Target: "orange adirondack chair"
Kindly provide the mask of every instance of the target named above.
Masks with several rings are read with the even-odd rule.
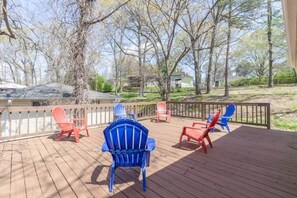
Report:
[[[213,117],[210,123],[194,122],[193,121],[192,127],[184,126],[180,138],[179,143],[179,147],[181,146],[182,138],[184,135],[188,137],[188,141],[193,140],[195,140],[199,142],[205,154],[206,153],[207,155],[207,151],[205,143],[204,138],[206,138],[211,148],[213,147],[210,139],[208,134],[215,126],[219,118],[220,114],[220,110],[219,108]],[[203,127],[204,128],[200,128],[194,127],[197,125],[202,125]]]
[[[60,141],[63,135],[64,134],[68,134],[68,139],[73,132],[75,136],[75,138],[77,143],[79,143],[79,132],[82,130],[86,130],[88,138],[89,136],[88,130],[86,122],[84,118],[72,119],[67,118],[67,116],[63,108],[59,106],[56,106],[52,111],[52,113],[51,113],[59,127],[61,128],[61,131],[57,139],[57,141]],[[75,121],[81,121],[82,123],[82,125],[77,126],[75,125]]]
[[[157,103],[157,107],[156,114],[157,112],[156,118],[158,123],[161,120],[159,119],[164,119],[167,121],[165,122],[170,122],[171,118],[171,111],[166,109],[168,108],[167,107],[166,102],[159,102]]]

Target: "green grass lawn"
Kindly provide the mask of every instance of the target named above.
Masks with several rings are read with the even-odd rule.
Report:
[[[171,93],[170,100],[175,101],[188,101],[223,102],[260,102],[271,103],[271,120],[272,128],[293,131],[297,131],[297,124],[296,120],[297,114],[297,86],[282,86],[278,87],[270,88],[255,86],[250,87],[230,88],[230,97],[224,97],[224,89],[214,89],[211,93],[207,95],[205,94],[198,96],[195,95],[194,89],[183,89],[175,90]],[[162,99],[158,93],[146,93],[144,97],[139,97],[137,93],[126,93],[121,94],[122,102],[150,102],[159,101]]]

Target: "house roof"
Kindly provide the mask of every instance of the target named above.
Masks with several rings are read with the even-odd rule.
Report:
[[[193,78],[193,77],[184,72],[173,72],[171,76],[172,77],[178,77],[182,78],[183,77],[188,77]]]
[[[27,87],[28,86],[17,84],[12,82],[2,81],[1,79],[0,84],[0,89],[18,89]]]
[[[45,100],[58,99],[69,98],[73,97],[73,93],[75,87],[57,83],[49,83],[47,84],[43,84],[35,86],[28,87],[0,93],[0,99],[8,99],[6,98],[10,97],[13,99],[22,99],[41,100]],[[85,90],[85,97],[86,97],[90,99],[116,99],[117,97],[110,94],[99,92],[89,90]]]

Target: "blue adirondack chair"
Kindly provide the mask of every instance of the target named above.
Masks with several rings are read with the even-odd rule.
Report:
[[[230,133],[230,126],[229,128],[228,122],[233,116],[235,112],[236,108],[237,107],[233,104],[231,104],[226,107],[226,111],[225,114],[221,115],[220,118],[220,119],[216,124],[220,125],[222,128],[223,130],[226,126],[227,131]],[[208,121],[206,122],[210,123],[211,120],[213,115],[211,113],[208,118]],[[213,128],[212,133],[214,130]]]
[[[113,160],[111,167],[110,182],[109,187],[109,191],[112,192],[114,180],[114,175],[116,168],[121,167],[140,167],[142,172],[143,180],[143,191],[146,191],[146,166],[149,166],[150,156],[150,152],[155,149],[155,140],[152,138],[148,138],[148,130],[142,125],[136,121],[129,119],[120,119],[111,124],[103,131],[105,139],[105,141],[102,146],[102,152],[110,152],[112,156]]]
[[[136,120],[136,116],[135,114],[127,113],[126,110],[125,106],[123,104],[119,103],[115,105],[114,108],[114,117],[115,119],[113,120],[124,119],[122,118],[127,118],[131,117],[134,120]]]

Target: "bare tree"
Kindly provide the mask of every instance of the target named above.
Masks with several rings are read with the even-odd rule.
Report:
[[[267,0],[267,33],[268,45],[269,63],[269,73],[268,77],[269,77],[268,87],[273,87],[273,60],[272,43],[272,9],[271,0]]]
[[[158,83],[160,88],[160,92],[162,99],[167,100],[169,99],[170,95],[171,80],[170,79],[172,74],[176,69],[178,64],[182,59],[188,52],[190,48],[186,46],[184,39],[178,40],[177,36],[179,31],[182,29],[178,28],[178,24],[182,12],[185,8],[187,1],[180,0],[176,1],[164,1],[150,0],[146,2],[146,11],[148,20],[146,23],[147,30],[142,34],[148,39],[150,43],[153,47],[155,61],[158,68]]]
[[[14,33],[11,27],[9,20],[8,12],[7,7],[7,0],[2,0],[2,2],[0,2],[0,35],[5,35],[11,38],[16,38]],[[6,28],[6,30],[2,30],[2,24],[3,22]]]
[[[85,64],[85,56],[88,36],[88,32],[91,26],[102,22],[113,14],[123,6],[127,4],[130,0],[125,1],[116,5],[115,8],[107,13],[99,12],[94,18],[94,12],[92,12],[94,7],[94,1],[76,0],[73,8],[75,12],[74,16],[77,16],[76,21],[76,26],[74,31],[73,38],[71,44],[71,54],[73,67],[73,71],[75,82],[74,84],[75,88],[74,90],[75,104],[80,104],[84,102],[84,90],[87,86],[88,76],[88,72],[87,74],[88,69]]]

